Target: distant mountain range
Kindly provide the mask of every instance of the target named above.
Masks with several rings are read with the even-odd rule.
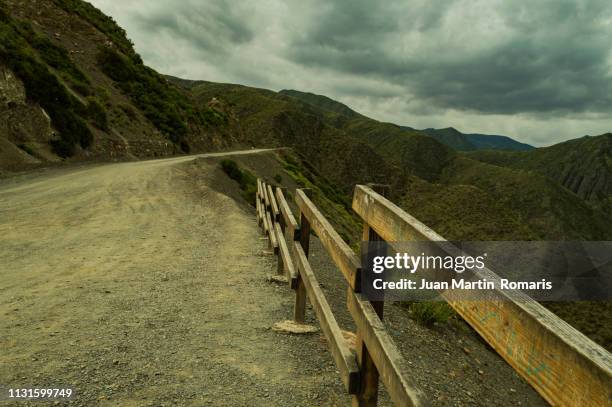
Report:
[[[479,134],[475,133],[471,134],[464,134],[452,127],[449,128],[439,129],[428,128],[421,131],[454,149],[461,151],[490,150],[523,151],[527,151],[535,149],[532,145],[519,142],[509,137],[500,135],[495,135]]]
[[[522,151],[528,151],[536,148],[531,145],[519,142],[509,137],[500,135],[475,134],[464,134],[452,127],[441,129],[437,129],[429,128],[420,130],[407,126],[400,126],[400,128],[410,131],[419,131],[458,151],[493,150]],[[322,95],[294,90],[282,90],[279,93],[297,98],[316,107],[347,117],[352,118],[365,117],[344,104]]]

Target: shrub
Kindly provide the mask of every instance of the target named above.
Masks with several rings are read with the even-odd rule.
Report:
[[[89,95],[92,93],[90,87],[90,81],[82,71],[72,62],[67,51],[63,48],[59,47],[49,40],[46,36],[38,34],[30,23],[25,21],[13,22],[12,25],[15,31],[26,40],[30,47],[36,50],[41,59],[47,64],[59,72],[63,78],[69,81],[74,89],[82,95]]]
[[[242,172],[235,161],[227,159],[225,159],[220,162],[221,167],[226,174],[232,179],[240,183],[242,179]]]
[[[414,302],[409,304],[409,309],[410,309],[412,318],[416,321],[426,326],[431,326],[435,323],[443,323],[449,320],[455,313],[453,309],[444,301],[429,301],[427,302]]]
[[[137,119],[137,114],[135,110],[129,105],[121,104],[123,105],[120,105],[121,110],[123,111],[130,120],[134,120]]]
[[[103,72],[118,84],[121,89],[153,124],[157,128],[174,143],[184,146],[182,142],[188,132],[187,118],[193,119],[198,123],[202,123],[200,116],[187,101],[185,96],[169,84],[151,69],[136,63],[129,58],[108,47],[101,47],[98,56],[98,63]]]
[[[282,181],[282,176],[280,174],[276,174],[273,178],[274,179],[276,183],[280,184]]]
[[[36,154],[33,148],[27,144],[21,143],[16,146],[28,154],[32,156],[36,156]]]
[[[106,111],[102,105],[94,97],[88,98],[87,113],[90,120],[93,125],[102,130],[107,131],[108,129],[108,120]]]
[[[139,56],[134,52],[132,42],[127,38],[126,33],[114,20],[113,18],[108,16],[89,3],[81,0],[55,0],[55,4],[70,13],[76,14],[82,17],[99,30],[110,38],[116,46],[120,48],[123,53],[130,56],[136,61],[141,61]]]
[[[58,130],[60,138],[51,143],[55,152],[62,157],[67,157],[74,154],[76,143],[85,148],[89,147],[93,140],[93,135],[83,118],[87,118],[87,108],[69,92],[53,73],[39,60],[29,43],[27,38],[36,40],[36,35],[28,25],[21,25],[10,17],[5,11],[0,2],[0,60],[6,64],[24,84],[28,100],[38,104],[48,113],[54,126]],[[49,51],[47,57],[62,59],[61,52]]]
[[[239,183],[243,198],[252,205],[255,205],[257,189],[257,178],[247,170],[242,170],[235,161],[227,159],[223,159],[220,164],[223,171],[232,179]]]

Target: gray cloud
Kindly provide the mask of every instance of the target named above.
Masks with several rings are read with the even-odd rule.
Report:
[[[375,118],[418,127],[457,127],[463,131],[501,133],[538,145],[549,144],[585,134],[598,134],[612,129],[612,6],[608,0],[575,1],[561,0],[493,0],[388,0],[376,4],[365,0],[338,1],[260,0],[256,2],[241,2],[222,0],[168,2],[159,0],[92,0],[94,4],[117,19],[132,38],[145,61],[162,72],[195,79],[240,83],[274,89],[291,88],[325,94]]]
[[[371,76],[401,84],[418,98],[440,107],[489,113],[523,113],[612,111],[612,77],[610,73],[610,40],[612,32],[608,19],[612,16],[610,2],[590,3],[588,7],[580,3],[554,0],[545,2],[513,2],[489,15],[483,15],[490,22],[474,21],[475,17],[465,10],[465,2],[442,3],[430,2],[417,9],[412,2],[401,2],[402,6],[393,4],[389,7],[374,8],[369,1],[335,4],[311,26],[307,34],[295,40],[287,56],[297,63],[348,73]]]
[[[160,8],[154,12],[137,14],[134,19],[134,23],[140,30],[150,33],[161,31],[167,31],[171,36],[179,38],[190,43],[199,52],[227,53],[232,51],[232,45],[247,43],[256,35],[247,22],[243,20],[243,13],[248,13],[248,8],[237,9],[231,6],[228,1],[204,2],[186,1],[173,4],[172,9]]]

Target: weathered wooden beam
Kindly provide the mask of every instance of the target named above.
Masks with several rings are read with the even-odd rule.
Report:
[[[265,213],[265,217],[267,225],[267,228],[270,245],[272,247],[274,254],[278,254],[279,248],[278,241],[270,215],[270,214],[267,210]]]
[[[307,196],[300,190],[296,190],[296,203],[299,208],[301,213],[309,220],[311,228],[315,231],[321,242],[334,262],[343,274],[350,287],[354,289],[356,292],[360,292],[360,277],[361,267],[359,259],[352,250],[334,229],[327,219],[321,213]]]
[[[281,188],[277,188],[276,191],[277,203],[282,217],[284,221],[284,225],[288,228],[291,233],[293,240],[299,240],[299,232],[300,228],[286,200]]]
[[[268,222],[266,218],[266,213],[264,205],[260,201],[260,206],[262,221],[262,225],[264,234],[268,235],[270,228]]]
[[[260,178],[257,178],[257,192],[256,196],[258,199],[261,198],[262,188],[262,182]]]
[[[413,384],[408,379],[416,372],[411,372],[409,366],[387,332],[383,323],[369,301],[362,299],[360,294],[356,294],[349,287],[348,292],[347,305],[359,332],[361,332],[368,351],[380,375],[382,381],[392,401],[398,406],[420,406],[422,397],[420,391],[416,390]]]
[[[267,185],[266,183],[262,181],[262,196],[264,201],[265,207],[267,212],[271,212],[271,204],[267,191]]]
[[[376,407],[378,400],[379,373],[374,361],[364,341],[364,333],[358,330],[356,340],[357,361],[361,372],[360,381],[360,391],[352,397],[352,407]],[[376,242],[381,240],[380,236],[364,222],[363,226],[362,237],[362,242]],[[384,301],[370,301],[373,308],[381,320],[383,319],[384,309]],[[373,185],[369,185],[377,192],[385,196],[388,194],[389,186],[385,185]]]
[[[298,323],[304,323],[306,308],[306,299],[307,295],[303,280],[299,272],[295,290],[294,321]],[[300,220],[300,236],[299,241],[294,241],[294,254],[296,247],[300,246],[306,257],[309,253],[310,233],[311,228],[310,221],[306,215],[300,210],[299,216]],[[310,188],[306,190],[300,190],[296,191],[296,202],[298,192],[306,198],[311,192]]]
[[[452,290],[443,293],[451,305],[506,361],[552,405],[569,406],[597,406],[612,405],[612,355],[528,296],[518,291],[491,291],[488,301],[455,301]],[[367,187],[358,185],[354,192],[353,209],[387,242],[399,242],[413,240],[441,241],[445,239],[386,199]],[[495,273],[487,268],[473,271],[476,278],[500,279]]]
[[[279,221],[280,215],[278,207],[275,196],[273,192],[273,189],[271,185],[267,185],[266,191],[271,207],[271,215],[274,222],[275,223]]]
[[[258,226],[262,227],[262,221],[263,221],[262,217],[261,208],[261,204],[257,196],[256,198],[256,214],[257,218]]]
[[[303,249],[300,245],[296,245],[295,251],[298,270],[306,289],[309,298],[322,330],[329,344],[329,348],[331,352],[345,387],[349,394],[355,394],[359,389],[359,369],[354,355],[350,350],[345,340],[329,305],[309,264],[305,253]]]
[[[290,253],[279,223],[277,223],[274,225],[278,239],[279,247],[279,261],[283,268],[287,277],[289,284],[290,288],[295,289],[297,286],[297,274],[293,264]]]

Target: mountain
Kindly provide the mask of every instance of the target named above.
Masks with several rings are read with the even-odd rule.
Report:
[[[319,173],[341,187],[342,191],[349,193],[355,183],[382,182],[392,185],[392,199],[407,210],[443,235],[452,239],[479,240],[529,240],[546,239],[553,240],[576,239],[596,240],[612,235],[612,220],[609,215],[592,206],[548,176],[518,168],[509,168],[475,159],[468,154],[457,152],[418,130],[409,130],[393,124],[380,122],[359,114],[343,115],[344,107],[325,101],[326,108],[319,107],[323,99],[315,95],[304,99],[302,92],[276,92],[237,85],[202,82],[191,89],[203,104],[212,99],[221,99],[231,106],[249,142],[255,145],[294,147]]]
[[[411,134],[418,133],[427,135],[455,150],[462,151],[468,151],[489,149],[498,150],[521,151],[526,151],[534,149],[535,147],[514,140],[507,136],[478,134],[464,134],[451,127],[443,129],[435,129],[431,128],[420,130],[407,126],[402,126],[392,125]],[[326,96],[295,90],[283,90],[278,93],[289,96],[328,112],[328,118],[342,121],[341,118],[355,119],[362,118],[368,118],[356,112],[347,106]]]
[[[189,93],[145,65],[124,32],[114,21],[87,2],[76,0],[40,0],[36,1],[0,1],[0,165],[0,169],[8,170],[63,161],[98,160],[153,157],[193,151],[203,151],[227,146],[234,141],[228,131],[232,122],[220,108],[197,104]]]
[[[489,151],[475,152],[468,154],[469,157],[489,164],[539,173],[555,181],[584,200],[607,213],[612,215],[612,132],[594,137],[587,136],[528,152],[507,152]]]
[[[295,90],[282,90],[278,92],[282,95],[286,95],[300,100],[324,110],[343,116],[350,118],[357,118],[361,115],[345,105],[326,96],[307,92],[303,92]]]
[[[438,129],[428,128],[421,131],[441,142],[458,151],[491,150],[523,151],[527,151],[535,149],[533,146],[519,142],[507,136],[479,134],[464,134],[452,127],[442,129]]]
[[[519,142],[507,136],[499,135],[491,135],[474,133],[472,134],[466,134],[467,139],[475,146],[477,150],[490,150],[488,149],[497,150],[520,151],[526,151],[535,150],[534,146],[524,143]]]

